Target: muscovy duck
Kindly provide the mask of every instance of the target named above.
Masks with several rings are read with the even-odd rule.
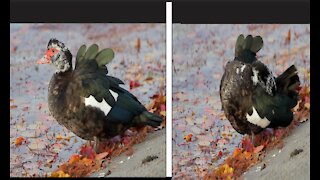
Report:
[[[245,134],[252,135],[252,141],[254,141],[254,134],[257,134],[266,128],[285,127],[289,125],[293,119],[293,113],[291,109],[297,105],[298,97],[297,87],[300,85],[297,69],[294,65],[291,66],[278,77],[274,77],[273,73],[261,62],[257,59],[256,54],[263,46],[263,39],[259,36],[253,37],[252,35],[248,35],[245,39],[242,34],[237,38],[235,50],[235,57],[233,61],[230,61],[226,64],[225,71],[222,77],[220,87],[220,97],[224,113],[234,129],[241,134]]]
[[[61,42],[56,39],[50,39],[44,57],[38,60],[38,64],[52,64],[56,70],[50,81],[48,91],[48,98],[49,110],[53,116],[57,121],[82,139],[95,141],[94,148],[96,151],[100,140],[109,139],[115,136],[123,133],[129,128],[134,126],[147,125],[155,127],[159,126],[163,120],[161,117],[155,114],[148,112],[146,108],[140,103],[136,97],[119,85],[124,83],[118,78],[107,75],[108,71],[106,65],[114,58],[114,54],[113,50],[108,48],[99,51],[98,45],[94,44],[87,49],[83,44],[79,49],[76,56],[75,69],[72,68],[72,55],[68,48]]]

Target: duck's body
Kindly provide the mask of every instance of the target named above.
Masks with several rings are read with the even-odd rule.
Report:
[[[85,45],[80,48],[77,55],[75,69],[72,69],[71,54],[64,44],[54,39],[49,41],[47,55],[38,63],[50,63],[56,65],[57,72],[53,75],[49,84],[48,97],[49,110],[54,118],[62,125],[83,139],[88,140],[100,140],[109,139],[117,135],[120,135],[129,128],[134,126],[149,125],[156,127],[162,122],[162,118],[157,115],[151,113],[140,103],[136,97],[118,85],[125,84],[117,78],[107,75],[108,71],[105,65],[113,59],[113,51],[110,49],[104,49],[98,52],[98,45],[92,45],[86,50]]]
[[[261,37],[252,37],[250,34],[245,40],[242,34],[238,38],[236,45],[236,55],[234,60],[227,63],[220,85],[220,96],[223,109],[227,118],[235,130],[242,134],[256,134],[260,132],[265,128],[284,127],[288,126],[291,122],[293,118],[293,112],[290,110],[297,104],[298,96],[296,89],[299,85],[299,78],[297,74],[297,70],[294,65],[290,67],[282,74],[276,78],[268,68],[261,62],[256,59],[256,53],[263,47],[263,42]]]

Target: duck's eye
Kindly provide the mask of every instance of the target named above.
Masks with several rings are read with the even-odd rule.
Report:
[[[53,54],[55,51],[54,49],[51,50]]]

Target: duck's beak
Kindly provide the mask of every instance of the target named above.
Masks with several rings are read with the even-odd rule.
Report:
[[[44,55],[42,58],[37,61],[37,64],[49,64],[50,62],[50,61],[47,55]]]

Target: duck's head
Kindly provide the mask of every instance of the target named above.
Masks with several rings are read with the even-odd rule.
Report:
[[[71,70],[72,70],[72,55],[68,48],[61,42],[54,38],[52,39],[50,39],[48,44],[47,46],[47,50],[45,54],[41,59],[36,62],[39,64],[50,64],[54,65],[58,73],[59,72],[65,72]]]

